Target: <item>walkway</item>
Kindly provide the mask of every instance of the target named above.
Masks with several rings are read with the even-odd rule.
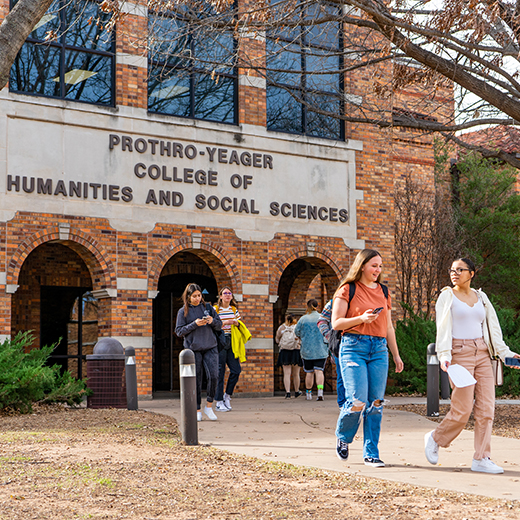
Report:
[[[335,428],[338,412],[337,404],[332,396],[327,396],[323,402],[307,401],[303,397],[287,400],[282,397],[262,398],[237,398],[232,401],[233,411],[225,413],[218,413],[219,420],[213,422],[206,419],[199,423],[199,443],[266,460],[272,460],[371,477],[417,485],[475,494],[504,499],[520,499],[520,440],[500,437],[492,437],[493,460],[506,470],[501,476],[475,473],[470,470],[473,451],[473,432],[464,431],[449,449],[440,449],[440,466],[431,466],[426,460],[424,454],[424,434],[434,428],[436,423],[412,413],[388,409],[384,413],[379,455],[386,464],[386,468],[373,468],[363,465],[361,435],[351,445],[349,462],[341,462],[335,454]],[[170,415],[180,422],[180,400],[159,399],[140,402],[140,409]],[[425,403],[425,399],[390,398],[389,404],[402,404],[412,402]],[[513,402],[520,405],[520,401]]]

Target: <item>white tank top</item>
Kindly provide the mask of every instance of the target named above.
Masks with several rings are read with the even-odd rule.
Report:
[[[472,307],[458,299],[454,294],[451,311],[452,313],[452,337],[456,339],[477,339],[483,337],[483,323],[485,319],[485,308],[480,298]]]

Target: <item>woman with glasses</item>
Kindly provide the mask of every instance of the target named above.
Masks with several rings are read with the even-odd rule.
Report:
[[[495,310],[485,293],[471,288],[471,283],[476,271],[474,263],[466,258],[459,258],[452,263],[449,273],[453,287],[444,287],[436,303],[436,322],[437,326],[436,349],[441,369],[446,372],[451,365],[461,365],[476,379],[476,383],[458,389],[452,382],[451,408],[449,412],[437,428],[425,435],[425,455],[430,464],[437,464],[439,447],[447,447],[460,433],[465,426],[473,409],[475,422],[474,433],[474,452],[471,471],[496,474],[503,473],[503,469],[490,460],[490,446],[495,404],[495,384],[491,360],[493,356],[498,356],[503,360],[507,357],[520,357],[509,349],[503,340],[502,333]]]
[[[216,393],[216,407],[217,411],[223,412],[232,411],[231,398],[235,387],[239,379],[241,368],[240,362],[233,351],[231,337],[232,327],[239,326],[240,314],[237,308],[237,304],[229,287],[224,287],[219,291],[218,304],[214,307],[222,322],[222,330],[225,335],[225,341],[226,345],[219,354],[219,368],[218,381]],[[224,384],[226,365],[229,367],[229,374],[225,392],[224,391]]]

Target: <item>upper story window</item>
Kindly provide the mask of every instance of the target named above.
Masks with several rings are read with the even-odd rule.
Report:
[[[11,69],[9,85],[11,91],[110,106],[114,104],[114,93],[115,65],[113,36],[105,28],[105,23],[109,20],[110,14],[102,12],[97,1],[81,0],[55,0],[47,12],[38,23],[22,47]]]
[[[340,22],[313,23],[328,14],[339,14],[339,7],[319,2],[308,3],[303,1],[296,4],[292,21],[300,22],[291,27],[268,32],[266,46],[267,80],[267,129],[333,139],[344,139],[344,122],[330,114],[341,115],[344,109],[343,96],[342,54],[342,31]],[[274,0],[272,4],[274,9],[278,0]]]
[[[233,124],[237,124],[237,71],[235,65],[235,42],[231,32],[210,30],[204,27],[204,17],[216,15],[207,1],[205,10],[196,13],[187,10],[149,13],[149,49],[148,110],[152,112]]]

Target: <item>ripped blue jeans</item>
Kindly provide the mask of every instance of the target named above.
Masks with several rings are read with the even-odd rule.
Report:
[[[354,334],[344,334],[340,346],[339,363],[344,384],[346,400],[340,410],[336,431],[336,436],[343,441],[349,443],[353,441],[362,420],[364,440],[363,449],[363,457],[379,458],[379,451],[378,446],[380,434],[384,399],[388,372],[388,351],[386,338],[373,336]]]

